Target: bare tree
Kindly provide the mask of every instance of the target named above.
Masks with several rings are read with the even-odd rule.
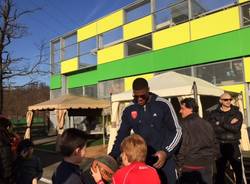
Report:
[[[39,55],[36,62],[30,62],[26,59],[22,57],[18,58],[12,58],[12,52],[8,51],[7,46],[14,42],[17,39],[24,37],[27,33],[28,28],[24,25],[19,22],[20,18],[24,16],[32,13],[39,9],[33,10],[19,11],[16,7],[15,3],[11,0],[1,0],[0,5],[0,65],[0,114],[3,110],[3,89],[5,85],[12,85],[11,82],[13,81],[12,78],[21,77],[30,77],[27,83],[31,83],[35,82],[38,77],[34,77],[34,75],[47,73],[50,72],[41,65],[48,65],[48,58],[44,54],[45,46],[45,42],[41,43],[38,49],[39,51]]]

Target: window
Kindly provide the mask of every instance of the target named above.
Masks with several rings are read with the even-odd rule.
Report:
[[[238,1],[234,0],[191,0],[192,17],[194,17],[202,13],[211,11],[219,9],[236,3]]]
[[[131,7],[124,11],[126,11],[126,21],[127,23],[141,18],[145,16],[150,14],[151,12],[151,10],[150,1],[144,1],[144,2],[137,4]]]
[[[77,39],[76,34],[72,34],[74,35],[71,35],[67,37],[63,38],[63,42],[62,55],[62,60],[66,60],[74,57],[77,56]]]
[[[171,6],[175,4],[179,4],[177,3],[181,2],[185,0],[156,0],[156,11],[157,11],[164,8]]]
[[[97,41],[96,37],[93,37],[89,39],[81,42],[79,44],[79,67],[82,68],[83,68],[96,65],[97,63]]]
[[[52,49],[52,54],[50,55],[52,55],[51,59],[52,69],[51,67],[52,71],[50,71],[54,74],[56,74],[60,73],[60,42],[59,40],[53,43],[52,41],[52,47],[51,51]]]
[[[236,60],[234,61],[225,62],[219,63],[206,65],[195,67],[196,73],[197,76],[195,77],[201,78],[211,83],[215,84],[224,85],[228,85],[233,84],[236,82],[242,82],[243,80],[243,65],[241,60]],[[223,71],[222,69],[223,67]]]
[[[95,97],[96,99],[97,95],[97,85],[96,84],[94,85],[85,86],[85,94],[86,96]]]
[[[184,22],[188,20],[189,19],[188,6],[188,2],[186,1],[170,6],[169,8],[163,9],[155,13],[155,22],[157,30],[159,28],[168,27],[172,25]]]
[[[62,92],[61,93],[61,89],[53,89],[55,90],[50,90],[50,99],[53,99],[61,96]]]
[[[191,71],[191,67],[186,67],[188,68],[185,68],[174,70],[175,72],[186,75],[191,76],[192,75]]]
[[[110,94],[116,94],[124,91],[124,79],[114,79],[116,80],[112,80],[100,82],[98,84],[98,98],[110,98]]]
[[[120,41],[122,41],[123,37],[123,34],[122,27],[119,27],[117,28],[107,32],[103,33],[102,38],[102,44],[104,47],[109,45],[114,44]]]
[[[128,56],[144,52],[152,50],[152,37],[153,36],[150,35],[146,36],[136,39],[129,41],[126,43],[127,49],[127,56]]]
[[[243,5],[242,8],[242,22],[243,26],[247,26],[250,25],[250,4],[245,4],[247,5]]]
[[[70,88],[68,89],[68,93],[74,95],[78,96],[82,96],[83,94],[83,87],[78,87],[76,88]]]

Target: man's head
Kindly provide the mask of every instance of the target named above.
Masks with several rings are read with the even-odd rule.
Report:
[[[6,129],[7,130],[10,126],[11,128],[11,124],[10,120],[6,117],[2,115],[0,115],[0,128]]]
[[[122,142],[120,147],[121,151],[122,160],[124,165],[128,165],[133,162],[145,162],[146,157],[147,153],[147,146],[145,141],[141,136],[137,134],[133,134],[125,138]]]
[[[102,155],[104,156],[97,157],[93,162],[91,168],[96,172],[97,167],[98,167],[103,180],[110,182],[109,181],[113,180],[112,179],[112,177],[116,170],[118,169],[118,165],[116,161],[111,156],[107,155]]]
[[[230,108],[232,99],[232,96],[228,93],[223,93],[220,97],[220,101],[219,99],[221,106],[222,104],[222,107]]]
[[[146,80],[143,78],[136,78],[133,82],[132,89],[133,87],[133,95],[134,99],[138,104],[143,106],[144,105],[145,105],[149,98],[149,88],[147,80]]]
[[[85,150],[87,139],[87,138],[86,134],[82,131],[78,129],[74,128],[68,128],[70,129],[66,129],[62,135],[60,142],[60,150],[61,154],[65,157],[74,157],[76,162],[81,162],[81,161],[85,154]]]
[[[196,103],[194,98],[186,98],[181,101],[181,106],[180,113],[182,117],[183,118],[184,118],[193,113],[198,113],[198,107],[197,103]]]

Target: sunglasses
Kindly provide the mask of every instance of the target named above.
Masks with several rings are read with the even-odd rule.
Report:
[[[134,99],[137,99],[141,98],[145,100],[147,97],[147,95],[143,94],[145,95],[133,95]]]
[[[228,99],[220,99],[223,101],[232,101],[232,99],[230,98]]]

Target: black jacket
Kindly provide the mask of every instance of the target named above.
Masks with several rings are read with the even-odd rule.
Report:
[[[164,150],[168,155],[169,158],[177,147],[182,135],[181,128],[179,124],[174,110],[171,104],[167,100],[156,95],[150,92],[150,99],[143,107],[135,102],[125,108],[123,112],[121,126],[119,130],[112,150],[110,155],[116,158],[120,156],[120,145],[122,141],[126,136],[130,135],[131,130],[140,135],[144,138],[148,146],[148,155],[151,155],[160,150]]]
[[[0,128],[0,183],[7,183],[5,184],[11,183],[11,179],[13,174],[12,166],[13,160],[13,155],[11,149],[11,140],[10,135],[6,129],[1,127]]]
[[[208,117],[208,120],[212,125],[215,131],[216,137],[220,143],[239,143],[239,139],[241,138],[241,129],[243,118],[241,112],[240,112],[238,107],[232,105],[230,110],[226,112],[223,112],[219,107],[211,112]],[[231,122],[235,117],[238,121],[236,123],[232,124]]]
[[[177,159],[177,164],[180,169],[183,165],[194,166],[206,166],[211,165],[216,158],[216,157],[218,153],[218,145],[216,144],[216,140],[214,131],[212,126],[206,121],[195,114],[191,114],[182,120],[181,123],[183,134],[182,142],[180,148],[180,149],[176,157]]]

